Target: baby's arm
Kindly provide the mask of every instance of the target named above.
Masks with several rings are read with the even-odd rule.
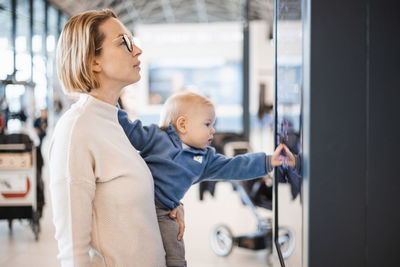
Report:
[[[216,180],[243,180],[255,178],[263,176],[272,171],[276,167],[282,165],[282,159],[286,160],[288,165],[294,168],[296,165],[296,159],[290,151],[285,145],[279,145],[271,156],[264,153],[249,153],[236,156],[232,158],[227,158],[221,154],[215,153],[215,149],[211,148],[209,151],[207,165],[204,172],[198,181],[207,179]],[[282,152],[285,152],[286,157],[282,157]]]
[[[130,121],[126,112],[120,109],[118,111],[118,120],[130,142],[137,150],[141,151],[144,149],[145,145],[150,143],[151,138],[155,135],[157,128],[155,125],[149,127],[143,126],[140,120]]]
[[[264,153],[249,153],[236,156],[232,158],[226,158],[224,155],[216,153],[214,148],[209,149],[208,158],[207,164],[203,173],[198,181],[207,179],[212,180],[242,180],[255,178],[263,176],[267,174],[270,161],[268,156]]]

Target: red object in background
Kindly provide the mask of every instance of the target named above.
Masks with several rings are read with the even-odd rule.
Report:
[[[22,198],[24,197],[29,193],[30,189],[30,182],[29,177],[26,177],[27,187],[26,191],[25,192],[15,193],[1,193],[4,198]]]
[[[5,126],[5,121],[4,114],[2,113],[0,113],[0,131],[1,133],[4,128]]]

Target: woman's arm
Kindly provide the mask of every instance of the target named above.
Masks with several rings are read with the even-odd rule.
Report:
[[[51,146],[49,158],[50,172],[50,189],[53,211],[53,220],[55,225],[56,231],[55,237],[58,242],[59,252],[58,257],[63,266],[90,266],[90,261],[89,252],[91,239],[92,213],[92,203],[95,193],[95,179],[93,171],[93,164],[87,147],[71,132],[65,135],[56,136]]]

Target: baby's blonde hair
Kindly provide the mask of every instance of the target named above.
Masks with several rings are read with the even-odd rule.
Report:
[[[166,101],[161,112],[159,127],[164,130],[170,123],[176,127],[175,124],[179,117],[187,115],[189,111],[193,111],[201,106],[206,106],[214,108],[214,105],[208,98],[192,92],[185,92],[181,93],[177,93],[170,96]]]
[[[75,92],[88,93],[92,90],[99,87],[99,82],[92,68],[92,62],[95,57],[101,54],[102,50],[100,49],[105,37],[104,33],[100,32],[99,28],[102,23],[111,18],[117,18],[117,16],[110,8],[102,11],[87,11],[73,16],[65,25],[59,39],[57,47],[56,57],[57,73],[64,91],[67,93]]]

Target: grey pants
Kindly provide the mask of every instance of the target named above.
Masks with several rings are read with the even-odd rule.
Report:
[[[183,238],[180,240],[176,240],[179,232],[179,225],[176,219],[171,219],[169,216],[170,211],[161,209],[157,207],[156,208],[157,217],[162,239],[164,248],[166,253],[166,263],[168,267],[185,267],[187,266],[185,258],[185,251]]]

